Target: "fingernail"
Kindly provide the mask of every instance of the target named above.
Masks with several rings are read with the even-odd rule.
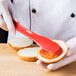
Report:
[[[51,70],[55,69],[53,68],[54,64],[51,64],[47,66],[47,69]]]
[[[42,61],[38,60],[37,59],[36,64],[40,64],[40,62]]]

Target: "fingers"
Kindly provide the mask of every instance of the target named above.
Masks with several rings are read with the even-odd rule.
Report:
[[[1,15],[0,17],[0,28],[5,29],[3,30],[8,31],[7,27]]]
[[[15,32],[15,26],[14,26],[12,18],[8,10],[9,9],[4,9],[3,17],[8,29],[10,33],[15,34],[16,30]]]
[[[76,61],[76,55],[71,55],[73,56],[69,56],[64,58],[58,62],[49,64],[43,63],[42,61],[38,60],[36,63],[44,68],[46,68],[50,70],[54,70],[58,69],[62,67],[75,61]]]
[[[16,10],[12,3],[10,1],[9,3],[9,9],[14,20],[14,21],[19,22],[18,18],[16,14]]]
[[[50,70],[55,70],[62,67],[75,61],[76,59],[76,55],[72,55],[72,56],[65,57],[65,58],[58,62],[56,63],[50,64],[46,67]]]
[[[46,64],[39,60],[37,60],[36,63],[46,69],[47,69],[47,65],[49,64]]]
[[[16,30],[15,32],[15,27],[13,23],[12,14],[11,16],[10,12],[8,8],[12,6],[9,6],[9,4],[10,0],[6,0],[8,1],[5,1],[0,4],[0,9],[1,7],[0,11],[0,15],[1,14],[6,25],[10,33],[15,34]],[[11,10],[11,12],[12,12],[12,11]],[[16,17],[16,16],[15,15],[15,17]]]

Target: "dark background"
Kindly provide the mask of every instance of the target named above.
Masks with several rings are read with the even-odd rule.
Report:
[[[8,33],[8,32],[3,30],[3,29],[0,28],[0,43],[7,43]]]

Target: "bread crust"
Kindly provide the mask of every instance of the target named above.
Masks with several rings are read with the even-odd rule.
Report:
[[[36,45],[32,45],[31,47],[22,49],[23,50],[19,50],[17,54],[20,59],[24,61],[28,61],[32,62],[37,60],[37,56],[36,58],[38,48],[40,47]],[[26,52],[28,51],[29,55],[29,57]],[[31,51],[32,51],[32,52],[29,52]],[[33,52],[33,56],[32,53]],[[23,55],[24,54],[26,55]],[[30,57],[30,55],[31,55],[31,56]]]
[[[8,45],[14,49],[17,50],[17,51],[21,49],[27,48],[29,47],[32,46],[33,43],[33,40],[31,40],[27,38],[21,37],[20,38],[13,38],[8,40]],[[17,43],[22,45],[23,42],[27,41],[27,40],[29,41],[30,40],[30,43],[28,45],[26,45],[25,46],[24,45],[20,47],[20,46],[16,46],[15,43]],[[11,41],[16,41],[17,40],[18,41],[18,40],[22,42],[19,42],[19,43],[17,42],[14,43],[14,44],[11,43]],[[23,40],[23,41],[22,40]]]
[[[39,54],[41,56],[39,53],[41,49],[41,48],[38,49],[37,54],[37,58],[43,62],[46,63],[54,63],[60,61],[67,53],[69,48],[68,47],[66,43],[67,42],[65,42],[61,40],[52,40],[55,41],[63,42],[67,48],[63,56],[61,57],[57,60],[51,61],[52,60],[46,61],[39,57]],[[63,49],[62,46],[61,48]],[[59,44],[58,42],[57,44]]]
[[[21,56],[18,54],[17,54],[20,59],[24,61],[28,61],[32,62],[37,60],[37,58],[35,57],[31,57]]]
[[[27,48],[33,45],[31,43],[29,46],[21,47],[12,46],[8,41],[8,45],[13,48],[13,49],[17,51],[22,49]]]

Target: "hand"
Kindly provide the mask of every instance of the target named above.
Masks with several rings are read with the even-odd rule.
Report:
[[[0,0],[0,27],[5,30],[7,31],[7,30],[12,33],[15,34],[15,28],[13,22],[13,20],[17,22],[18,22],[18,20],[16,15],[16,11],[13,5],[10,0]]]
[[[76,38],[74,38],[66,42],[69,48],[67,55],[61,60],[59,62],[48,64],[46,64],[39,60],[36,62],[38,64],[45,68],[46,68],[50,70],[55,70],[64,66],[75,61],[76,61]]]

